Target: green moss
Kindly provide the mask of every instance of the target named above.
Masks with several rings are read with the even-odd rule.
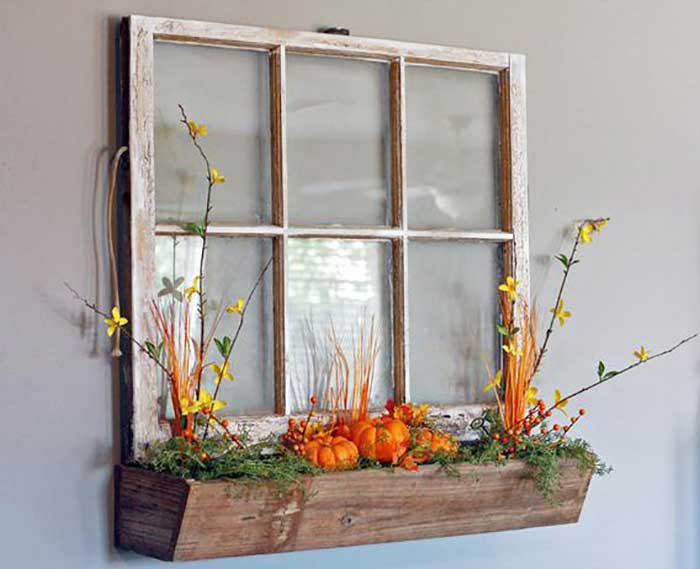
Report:
[[[152,445],[141,465],[146,468],[184,478],[200,480],[226,479],[233,482],[232,491],[239,495],[261,483],[272,481],[280,492],[287,492],[299,482],[301,476],[321,474],[323,470],[313,465],[303,458],[289,451],[273,439],[248,446],[244,449],[231,449],[228,443],[215,438],[202,441],[197,451],[184,439],[174,438],[168,441]],[[532,476],[537,488],[547,500],[553,500],[561,483],[560,460],[567,459],[576,461],[581,472],[593,471],[597,475],[606,474],[612,470],[601,461],[586,442],[580,439],[559,441],[554,437],[546,436],[534,439],[524,438],[514,458],[525,460],[532,468]],[[472,444],[460,447],[456,455],[437,453],[431,463],[441,465],[440,469],[445,475],[460,476],[454,465],[461,463],[504,465],[509,461],[505,458],[505,446],[487,435]],[[376,461],[368,459],[360,459],[357,469],[371,469],[386,468]],[[206,453],[210,458],[202,461],[201,452]]]

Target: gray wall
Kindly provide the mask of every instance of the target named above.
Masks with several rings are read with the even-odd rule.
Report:
[[[690,1],[421,1],[244,1],[70,0],[56,1],[4,0],[0,1],[0,249],[2,255],[0,373],[1,390],[0,565],[13,568],[156,567],[158,562],[113,550],[111,546],[111,467],[115,459],[114,395],[105,333],[63,291],[64,280],[107,303],[107,274],[101,214],[104,204],[106,159],[113,140],[113,27],[119,16],[136,13],[304,29],[332,23],[350,27],[354,34],[527,53],[528,60],[531,232],[535,290],[548,297],[554,287],[545,255],[560,246],[565,225],[580,215],[610,215],[614,221],[594,245],[587,247],[568,298],[575,316],[556,338],[541,380],[547,393],[556,385],[567,389],[591,379],[598,357],[622,364],[640,342],[655,350],[700,327],[698,281],[700,276],[698,164],[700,79],[698,68],[700,4]],[[700,565],[698,408],[700,404],[698,344],[586,397],[589,414],[579,430],[616,469],[610,477],[594,480],[580,524],[568,527],[193,564],[188,567],[253,568],[351,567],[424,568],[537,566],[544,568],[692,568]]]

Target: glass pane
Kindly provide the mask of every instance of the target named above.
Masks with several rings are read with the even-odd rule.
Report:
[[[391,248],[390,242],[322,239],[290,239],[288,261],[289,311],[289,343],[288,356],[290,388],[289,397],[292,413],[307,410],[309,397],[315,394],[322,403],[334,383],[333,355],[332,329],[350,364],[349,375],[354,376],[353,357],[362,340],[368,346],[373,321],[374,334],[379,350],[375,365],[370,399],[372,408],[382,408],[393,391],[391,323]],[[358,374],[362,366],[357,366]]]
[[[163,223],[179,223],[200,220],[204,214],[206,195],[206,168],[188,136],[178,106],[182,104],[191,121],[207,124],[208,135],[199,139],[213,166],[226,178],[226,182],[213,188],[212,221],[224,223],[251,224],[268,223],[270,219],[270,168],[269,83],[268,54],[259,52],[215,47],[184,45],[156,42],[154,58],[156,213],[157,221]]]
[[[389,221],[389,177],[388,84],[388,64],[337,58],[292,55],[287,58],[287,131],[289,219],[291,225],[322,225],[337,224],[361,226],[385,226]]]
[[[500,275],[500,246],[459,242],[410,242],[409,247],[408,274],[409,301],[410,363],[409,394],[412,401],[439,404],[458,404],[488,401],[490,397],[483,393],[483,387],[488,380],[489,371],[494,373],[498,348],[495,328],[497,315],[497,288]]]
[[[224,381],[218,398],[228,403],[224,414],[254,414],[274,412],[273,328],[272,309],[272,271],[270,267],[253,296],[246,312],[245,321],[232,353],[230,368],[234,382]],[[204,288],[207,300],[206,332],[208,333],[215,318],[225,306],[235,303],[239,297],[246,298],[272,253],[272,245],[270,239],[209,237],[207,247]],[[182,303],[182,294],[198,273],[202,239],[195,237],[158,236],[156,240],[156,294],[162,305],[168,307],[174,305],[179,312]],[[240,320],[239,314],[224,312],[216,331],[216,337],[234,336]],[[216,348],[212,343],[206,358],[207,363],[222,363]],[[190,318],[197,323],[197,297],[193,296],[189,308]],[[208,389],[213,389],[214,372],[208,368],[205,372],[205,382]],[[193,333],[197,340],[200,334],[196,328]]]
[[[409,227],[413,229],[474,229],[499,228],[499,158],[498,83],[496,75],[479,72],[408,65],[406,72],[407,211]]]

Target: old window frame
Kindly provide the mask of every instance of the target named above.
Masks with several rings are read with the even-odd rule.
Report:
[[[408,355],[408,299],[406,295],[408,240],[470,241],[503,244],[503,276],[514,275],[521,283],[521,291],[529,299],[529,272],[525,66],[524,55],[348,36],[131,15],[125,22],[122,35],[126,41],[124,106],[128,106],[125,128],[129,151],[129,207],[120,227],[127,228],[120,257],[123,284],[128,288],[133,334],[138,338],[146,337],[147,307],[154,288],[155,236],[186,234],[179,226],[155,224],[154,132],[154,42],[159,41],[268,51],[270,67],[272,218],[270,225],[210,227],[210,236],[270,237],[273,242],[273,280],[275,416],[240,418],[248,426],[266,433],[282,426],[288,408],[285,399],[287,375],[285,368],[287,277],[285,263],[288,238],[386,239],[392,241],[393,277],[393,348],[395,401],[405,401],[407,393]],[[389,65],[391,152],[391,227],[383,228],[289,227],[287,209],[285,69],[287,52],[386,61]],[[407,65],[423,65],[474,70],[497,75],[499,84],[501,229],[466,231],[408,229],[406,205],[405,69]],[[146,356],[133,349],[124,360],[121,373],[128,386],[125,393],[127,410],[123,415],[130,454],[138,455],[147,444],[165,435],[159,418],[157,377]],[[481,410],[483,405],[465,405],[439,409],[445,417],[468,417]]]

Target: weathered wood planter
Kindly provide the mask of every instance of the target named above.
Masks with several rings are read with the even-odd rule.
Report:
[[[448,475],[436,465],[424,466],[417,472],[385,469],[333,473],[306,478],[293,489],[283,493],[277,485],[266,483],[255,484],[225,481],[198,482],[156,473],[139,468],[118,466],[116,470],[116,546],[166,560],[188,560],[344,546],[498,531],[578,522],[592,473],[581,473],[574,462],[562,462],[562,487],[556,497],[557,505],[549,504],[535,488],[529,468],[524,462],[513,461],[504,466],[458,464],[459,476]]]

